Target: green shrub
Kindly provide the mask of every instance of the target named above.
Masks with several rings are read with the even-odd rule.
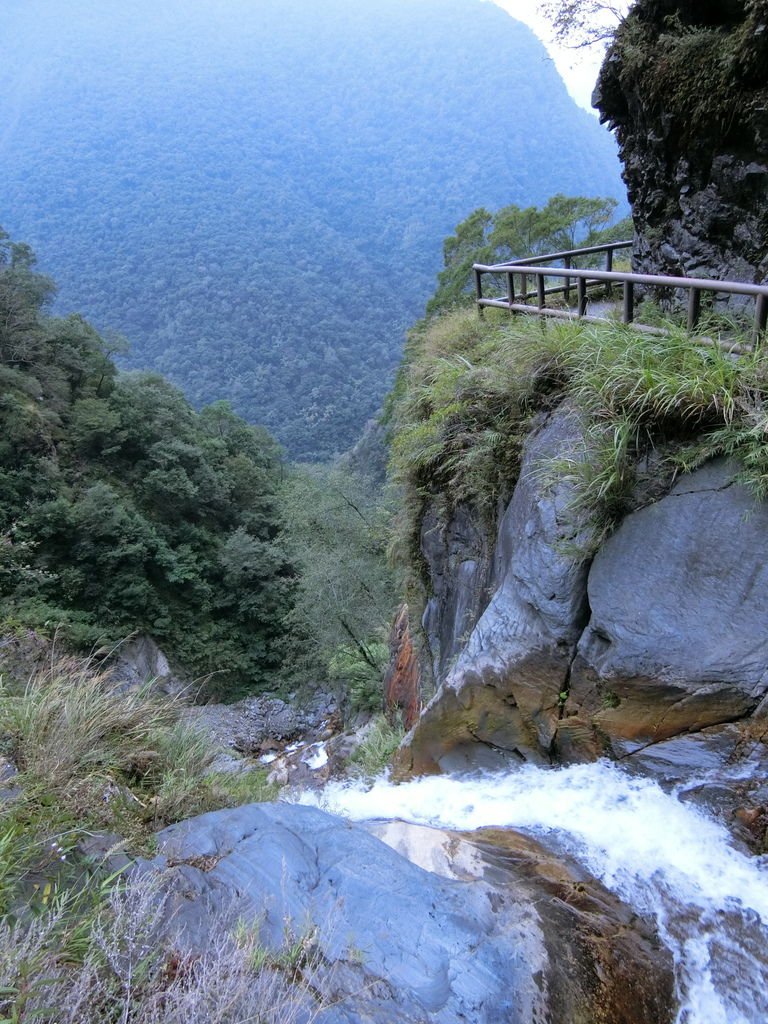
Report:
[[[393,727],[381,713],[371,721],[364,739],[350,758],[349,766],[352,773],[368,777],[378,775],[390,765],[392,757],[404,736],[404,729],[399,725]]]
[[[342,683],[350,711],[354,713],[361,711],[377,711],[381,709],[383,701],[382,676],[389,659],[389,646],[381,640],[373,639],[361,645],[345,644],[338,647],[329,660],[328,673],[330,679]]]

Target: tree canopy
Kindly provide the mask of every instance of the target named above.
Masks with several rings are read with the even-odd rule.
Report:
[[[444,267],[438,276],[438,288],[427,304],[427,314],[431,315],[468,301],[472,292],[472,267],[474,263],[492,264],[530,256],[565,250],[619,238],[633,230],[628,220],[609,226],[618,204],[613,198],[570,197],[557,193],[542,207],[531,206],[524,208],[511,204],[491,213],[483,208],[473,211],[445,241],[443,249]]]
[[[443,237],[472,206],[543,205],[554,192],[624,196],[614,141],[592,116],[575,105],[535,35],[493,4],[476,0],[229,0],[125,0],[106,9],[101,0],[31,0],[3,4],[0,46],[0,220],[14,235],[29,240],[60,287],[55,312],[81,311],[103,334],[110,327],[131,339],[120,366],[158,371],[180,387],[196,407],[224,398],[247,420],[265,425],[297,460],[325,459],[346,451],[381,405],[400,357],[404,333],[432,292]]]
[[[34,271],[34,257],[28,246],[13,243],[3,231],[0,238],[0,596],[4,623],[61,631],[70,642],[83,646],[119,640],[134,630],[152,634],[183,669],[196,676],[215,674],[210,688],[227,695],[265,684],[277,663],[276,643],[291,600],[293,573],[281,544],[275,486],[280,472],[278,447],[263,429],[250,427],[222,401],[195,412],[179,391],[157,374],[118,374],[109,354],[110,346],[81,316],[54,318],[45,313],[55,291],[52,282]]]
[[[555,38],[561,42],[574,47],[582,47],[610,41],[631,4],[631,0],[561,0],[542,0],[538,8],[550,20]]]

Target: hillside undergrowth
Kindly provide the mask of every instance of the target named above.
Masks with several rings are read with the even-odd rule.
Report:
[[[14,796],[1,807],[2,826],[14,835],[20,829],[64,850],[75,845],[86,833],[107,830],[121,834],[128,847],[143,848],[152,832],[178,820],[213,809],[273,797],[276,789],[265,784],[265,772],[254,771],[245,776],[215,770],[216,751],[209,738],[183,721],[184,699],[160,694],[149,685],[137,689],[118,686],[94,660],[57,656],[24,681],[0,675],[0,742],[6,762],[19,771],[10,780]],[[27,857],[17,854],[15,871],[23,873]]]

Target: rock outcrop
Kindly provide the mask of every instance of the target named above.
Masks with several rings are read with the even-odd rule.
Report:
[[[635,227],[634,266],[635,271],[761,282],[768,276],[768,6],[743,0],[637,0],[616,36],[603,65],[593,103],[616,134]]]
[[[153,639],[147,635],[137,635],[116,648],[112,663],[112,677],[121,687],[138,688],[151,684],[154,689],[161,693],[177,695],[183,693],[192,696],[193,688],[188,681],[182,678],[172,669],[166,656]]]
[[[499,525],[491,581],[495,592],[433,700],[426,708],[400,759],[400,767],[420,772],[459,766],[465,756],[476,762],[482,744],[486,759],[509,756],[537,761],[547,760],[555,736],[577,643],[589,616],[586,597],[587,562],[579,552],[589,538],[576,535],[566,508],[571,491],[568,483],[548,480],[543,465],[553,456],[576,453],[582,436],[577,413],[564,405],[542,422],[526,444],[517,487]],[[441,641],[456,619],[436,623],[429,613],[424,622],[434,644]],[[447,595],[449,581],[441,572],[442,607],[454,607]],[[450,636],[451,650],[459,646],[462,637]],[[427,563],[431,563],[429,547],[423,549]],[[457,590],[464,590],[464,580],[459,576]]]
[[[756,709],[768,690],[768,563],[763,557],[768,528],[768,508],[734,482],[736,466],[719,460],[680,480],[667,497],[627,517],[596,555],[587,580],[591,618],[579,642],[565,714],[591,721],[616,755],[694,729],[744,718]]]
[[[258,928],[265,947],[278,950],[308,934],[317,953],[310,986],[326,1009],[319,1018],[328,1024],[411,1022],[497,1024],[566,1023],[661,1024],[672,1019],[671,959],[650,929],[592,878],[554,857],[533,841],[511,832],[478,834],[476,840],[396,822],[378,829],[386,843],[364,829],[307,806],[269,803],[216,812],[170,827],[158,835],[159,853],[149,868],[161,871],[173,894],[166,909],[192,949],[205,947],[212,917],[225,913],[245,927]]]
[[[468,505],[460,504],[454,509],[449,521],[444,522],[436,506],[429,508],[423,516],[420,535],[421,549],[430,572],[431,594],[423,617],[425,632],[432,656],[432,664],[435,680],[442,678],[458,654],[489,600],[489,587],[492,570],[493,544],[484,527],[482,515]]]
[[[576,537],[567,508],[568,483],[548,481],[542,467],[549,456],[578,448],[579,422],[568,406],[560,406],[528,439],[517,486],[499,527],[492,582],[496,590],[457,659],[399,753],[398,768],[405,772],[427,772],[520,759],[536,762],[590,760],[606,754],[620,759],[659,742],[723,723],[751,720],[768,693],[768,564],[764,556],[768,525],[768,508],[737,482],[738,466],[719,459],[678,480],[666,495],[627,516],[591,560],[577,553],[588,549],[590,537],[585,529]]]

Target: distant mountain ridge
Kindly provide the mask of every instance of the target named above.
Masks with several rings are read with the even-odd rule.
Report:
[[[440,265],[442,240],[473,207],[542,203],[554,192],[624,197],[613,141],[591,116],[576,106],[531,31],[482,0],[365,0],[214,2],[128,0],[107,16],[97,0],[74,0],[64,8],[55,0],[9,0],[0,20],[0,224],[34,245],[42,265],[60,284],[58,309],[81,311],[101,328],[117,328],[132,341],[127,365],[165,372],[196,404],[229,397],[239,413],[270,428],[295,458],[327,458],[349,446],[380,402],[400,357],[403,329],[422,311]]]

